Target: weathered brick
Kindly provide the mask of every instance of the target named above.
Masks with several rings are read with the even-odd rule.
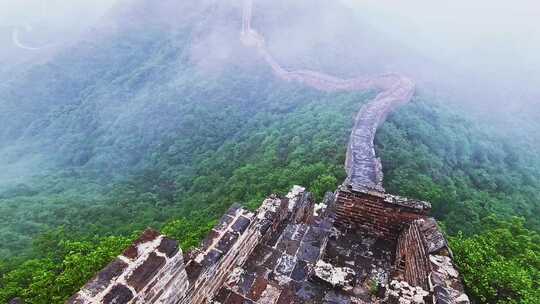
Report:
[[[120,285],[115,285],[103,299],[103,304],[124,304],[129,302],[134,296],[130,289],[123,285],[118,284]]]
[[[178,251],[179,249],[177,240],[173,240],[165,237],[161,240],[161,242],[157,249],[161,252],[165,254],[166,254],[166,256],[170,258],[175,255]]]
[[[144,262],[139,267],[135,269],[131,275],[127,280],[130,286],[134,287],[138,292],[145,287],[164,264],[165,263],[165,259],[152,252]]]
[[[116,259],[109,264],[101,271],[88,283],[84,286],[86,290],[89,295],[94,296],[105,289],[116,277],[120,276],[125,269],[128,265],[120,259]]]
[[[148,229],[143,232],[143,233],[133,244],[124,251],[123,255],[131,259],[136,259],[138,256],[138,251],[137,249],[140,244],[150,242],[154,240],[159,237],[160,233],[157,231],[152,229]]]

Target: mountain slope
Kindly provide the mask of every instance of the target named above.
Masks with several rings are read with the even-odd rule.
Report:
[[[181,240],[184,248],[195,245],[218,216],[234,202],[243,202],[252,207],[269,193],[286,191],[292,184],[303,184],[320,197],[343,179],[346,145],[356,112],[376,92],[324,93],[276,78],[264,60],[240,41],[241,7],[217,1],[191,2],[165,1],[159,5],[141,0],[130,6],[120,5],[103,24],[67,50],[45,63],[18,69],[0,84],[0,212],[2,244],[0,248],[1,301],[22,295],[30,303],[60,303],[114,256],[137,230],[150,226],[161,228]],[[505,218],[515,215],[526,217],[526,227],[538,231],[540,165],[535,138],[517,138],[523,125],[535,127],[525,120],[513,119],[515,127],[498,130],[485,121],[475,122],[476,113],[466,113],[455,110],[453,96],[436,99],[423,87],[412,103],[391,116],[376,138],[378,153],[382,158],[387,191],[433,201],[435,214],[452,236],[463,230],[468,235],[485,230],[482,218],[493,213]],[[300,56],[302,49],[295,40],[294,54],[288,54],[277,37],[284,26],[275,22],[284,11],[265,1],[261,6],[268,15],[259,14],[255,21],[258,29],[268,37],[269,48],[285,66],[295,68],[309,67],[349,76],[358,65],[375,74],[379,62],[361,62],[343,67],[345,49],[329,44],[305,56]],[[79,271],[73,260],[87,267]],[[374,47],[370,59],[378,55]],[[381,48],[389,42],[380,39]],[[309,18],[298,22],[311,24]]]

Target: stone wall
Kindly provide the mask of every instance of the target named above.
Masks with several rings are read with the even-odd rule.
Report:
[[[395,272],[393,276],[394,282],[391,287],[404,289],[400,290],[389,289],[389,293],[396,299],[402,298],[412,290],[417,290],[419,299],[428,294],[432,299],[433,303],[468,303],[468,298],[465,293],[458,273],[452,261],[452,255],[445,238],[438,227],[435,220],[428,216],[431,207],[429,203],[399,197],[363,187],[342,186],[336,192],[334,207],[336,227],[347,230],[362,230],[383,239],[396,241],[396,248],[394,264]]]
[[[66,302],[72,304],[92,304],[101,303],[105,304],[120,303],[150,303],[172,304],[187,292],[188,285],[187,274],[185,270],[182,252],[177,242],[161,235],[156,230],[146,230],[138,240],[121,255],[100,272],[77,293]]]
[[[181,299],[179,303],[206,303],[214,297],[234,269],[243,264],[263,238],[272,232],[287,215],[288,200],[272,197],[264,201],[257,215],[236,206],[230,209],[222,219],[220,223],[203,243],[203,247],[196,251],[193,259],[189,261],[186,267],[190,278],[190,288],[187,294]]]
[[[397,240],[399,234],[406,225],[417,219],[425,217],[429,213],[431,206],[429,203],[403,198],[375,191],[370,191],[362,189],[354,189],[350,187],[342,186],[337,191],[335,205],[336,221],[336,225],[343,228],[356,229],[361,229],[385,239]]]
[[[148,230],[120,256],[97,275],[69,300],[70,304],[106,304],[151,303],[174,304],[233,303],[290,303],[311,299],[328,300],[341,298],[360,299],[366,303],[379,303],[370,298],[365,286],[366,282],[377,281],[387,287],[383,303],[422,303],[429,298],[434,303],[469,303],[458,274],[452,262],[452,254],[434,219],[427,217],[430,204],[363,189],[342,187],[334,194],[328,194],[322,204],[315,205],[310,193],[295,185],[286,197],[269,196],[255,213],[236,205],[231,207],[198,248],[183,256],[177,242],[161,235],[153,230]]]
[[[403,230],[399,237],[396,252],[396,274],[394,278],[397,281],[405,282],[412,286],[417,286],[430,292],[432,298],[432,302],[439,304],[469,303],[469,299],[465,293],[459,274],[452,261],[452,254],[444,237],[433,218],[424,218],[413,221],[407,229]],[[401,283],[397,283],[392,286],[408,286],[405,284]]]
[[[276,232],[286,222],[307,221],[313,214],[313,204],[310,194],[306,193],[304,188],[296,186],[285,198],[272,196],[265,200],[255,214],[237,205],[231,207],[198,248],[187,254],[185,260],[177,242],[161,235],[157,231],[149,229],[121,255],[98,274],[67,302],[71,304],[103,304],[154,303],[171,304],[184,303],[188,304],[208,303],[231,276],[233,270],[244,264],[257,245],[274,237]]]
[[[412,286],[418,286],[428,290],[428,275],[431,270],[428,254],[426,252],[423,240],[417,222],[415,221],[400,233],[398,240],[396,252],[395,264],[399,278],[405,281]]]

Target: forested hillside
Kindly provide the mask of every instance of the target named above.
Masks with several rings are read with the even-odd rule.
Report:
[[[174,34],[164,35],[158,31],[121,32],[83,42],[75,49],[46,64],[36,66],[14,77],[1,91],[4,100],[3,107],[2,159],[7,169],[20,174],[4,174],[17,180],[4,180],[0,198],[1,235],[4,240],[0,251],[2,279],[1,302],[20,295],[29,303],[59,303],[72,294],[126,245],[131,237],[148,226],[159,228],[181,240],[184,248],[196,245],[214,223],[233,202],[242,202],[254,208],[268,193],[282,193],[295,183],[309,186],[319,198],[345,177],[343,167],[346,143],[355,114],[370,94],[325,94],[276,80],[255,55],[246,53],[244,64],[219,67],[192,60],[190,29],[183,29]],[[32,88],[27,91],[15,90],[20,87]],[[45,83],[31,85],[38,79]]]
[[[237,201],[253,208],[269,193],[283,193],[295,184],[306,186],[319,199],[343,181],[346,144],[357,110],[376,93],[323,93],[277,79],[256,53],[242,47],[238,40],[238,22],[231,22],[231,16],[238,17],[237,8],[212,8],[212,17],[193,22],[204,7],[169,24],[149,18],[120,30],[109,24],[84,37],[80,42],[47,62],[19,68],[0,84],[0,223],[0,303],[19,296],[27,303],[62,303],[124,248],[143,229],[150,226],[180,240],[184,250],[196,245],[229,206]],[[393,113],[377,135],[377,153],[382,159],[387,191],[433,202],[434,214],[449,236],[469,293],[481,303],[539,303],[540,253],[538,232],[540,228],[540,147],[534,137],[521,132],[537,128],[526,119],[507,120],[507,127],[475,119],[481,114],[459,110],[451,96],[437,99],[426,89],[417,93],[412,103]],[[134,12],[121,12],[122,21],[145,10],[141,8]],[[217,34],[206,29],[219,28]]]
[[[472,114],[453,110],[449,106],[432,104],[429,98],[419,96],[416,101],[394,114],[379,132],[377,139],[385,173],[385,187],[390,191],[412,197],[417,197],[432,202],[434,214],[449,236],[456,260],[470,296],[479,303],[537,303],[540,299],[539,285],[540,275],[540,223],[538,215],[540,211],[540,163],[538,157],[538,144],[522,131],[535,126],[531,121],[522,120],[519,129],[513,129],[507,124],[498,128],[490,124],[474,122]]]
[[[448,232],[453,235],[460,231],[470,235],[478,231],[481,219],[493,213],[503,217],[520,216],[526,218],[528,227],[540,231],[540,219],[537,215],[540,210],[540,193],[538,189],[540,182],[540,163],[537,155],[538,147],[526,134],[520,134],[520,130],[511,130],[510,136],[507,129],[500,130],[492,125],[475,122],[470,115],[443,105],[433,105],[429,99],[420,95],[415,102],[392,115],[391,120],[384,125],[377,137],[379,153],[382,158],[387,191],[432,201],[435,216],[444,223]],[[522,121],[524,130],[530,122]]]

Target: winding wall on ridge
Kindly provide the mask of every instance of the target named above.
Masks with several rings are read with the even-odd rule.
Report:
[[[311,70],[287,70],[283,68],[267,49],[264,37],[252,27],[253,11],[253,0],[244,0],[241,39],[244,45],[256,48],[277,77],[289,82],[294,81],[318,90],[329,92],[346,91],[358,91],[375,90],[380,91],[376,97],[361,109],[357,115],[348,146],[345,166],[348,177],[345,183],[353,186],[383,191],[382,182],[383,175],[380,160],[375,156],[374,141],[376,130],[385,120],[388,114],[397,107],[410,101],[415,91],[415,85],[413,81],[401,75],[392,73],[371,77],[359,77],[346,79]]]
[[[407,303],[470,304],[452,259],[452,254],[447,242],[433,218],[429,218],[430,204],[385,193],[382,184],[382,168],[374,150],[374,139],[377,128],[384,122],[388,114],[397,107],[410,101],[414,93],[414,85],[411,80],[396,74],[345,79],[310,70],[285,71],[266,49],[264,38],[251,27],[253,0],[244,0],[242,42],[247,46],[255,47],[280,79],[297,82],[322,91],[350,91],[379,90],[378,95],[358,112],[348,145],[346,162],[347,180],[333,193],[327,193],[323,202],[316,205],[311,196],[304,188],[296,186],[284,197],[270,195],[255,213],[236,205],[230,208],[202,243],[184,256],[176,241],[161,235],[156,231],[148,230],[127,250],[98,274],[66,303],[72,304],[128,304],[139,303],[172,304],[235,304],[242,303],[265,304],[315,303]],[[372,295],[366,288],[366,282],[378,282],[385,294]]]

